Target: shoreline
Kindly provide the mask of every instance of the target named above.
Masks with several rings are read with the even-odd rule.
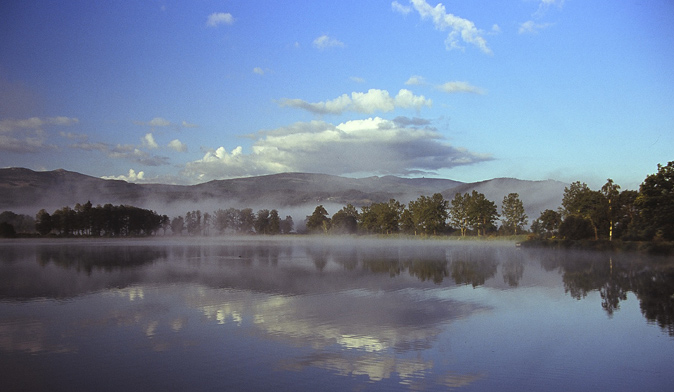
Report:
[[[674,242],[662,241],[628,241],[616,240],[612,241],[604,240],[578,240],[556,239],[528,239],[519,243],[518,246],[529,248],[540,248],[555,249],[578,250],[604,251],[645,253],[653,255],[657,255],[670,256],[674,255]]]

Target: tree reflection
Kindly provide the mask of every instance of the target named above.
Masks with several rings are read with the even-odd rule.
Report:
[[[562,277],[565,291],[574,298],[581,299],[594,290],[600,294],[602,307],[610,318],[620,307],[620,302],[627,300],[627,293],[632,291],[640,302],[641,312],[648,321],[655,323],[674,337],[674,259],[657,258],[636,254],[607,255],[594,253],[577,253],[565,251],[548,253],[541,263],[548,271],[558,267],[563,273]]]
[[[377,273],[385,273],[392,277],[398,276],[403,271],[403,267],[399,259],[379,258],[374,257],[372,258],[365,258],[361,259],[361,264],[364,269],[370,272]]]
[[[397,277],[406,272],[411,276],[416,278],[423,282],[430,281],[436,284],[442,284],[450,275],[456,284],[470,284],[474,287],[485,284],[487,280],[495,276],[499,263],[496,253],[492,250],[476,248],[466,249],[459,247],[455,248],[433,247],[389,247],[381,248],[377,247],[353,248],[348,247],[340,248],[335,247],[318,249],[306,248],[307,253],[318,270],[322,271],[330,260],[341,266],[348,271],[353,271],[359,268],[366,272],[378,274],[385,274],[391,277]],[[504,280],[512,287],[516,287],[523,275],[524,264],[521,260],[517,259],[505,263]]]
[[[674,267],[670,264],[661,270],[651,271],[643,271],[635,276],[633,280],[634,290],[640,300],[640,305],[641,311],[644,316],[648,320],[655,323],[663,329],[667,330],[670,336],[674,336]]]
[[[524,271],[524,264],[522,260],[518,258],[519,259],[510,259],[502,263],[502,272],[504,283],[508,284],[511,287],[516,287],[519,285],[519,281],[522,279]]]
[[[328,262],[330,254],[330,250],[322,247],[320,248],[311,247],[306,249],[307,253],[312,260],[317,270],[322,271],[326,266]]]
[[[451,275],[456,284],[470,284],[474,287],[482,285],[489,279],[495,276],[497,270],[498,264],[495,260],[485,259],[481,259],[477,260],[471,260],[469,261],[459,260],[451,262]]]
[[[37,247],[36,260],[42,267],[51,264],[67,269],[73,269],[90,275],[94,269],[98,269],[109,272],[115,270],[139,266],[146,264],[152,263],[159,259],[166,259],[167,253],[164,248],[144,247],[110,246],[103,250],[98,246],[56,246],[52,247]]]
[[[609,258],[609,279],[601,286],[599,291],[602,299],[602,308],[606,310],[607,314],[612,318],[614,311],[619,309],[619,302],[627,299],[627,292],[625,289],[626,285],[622,285],[613,277],[613,262],[612,258]]]
[[[442,283],[443,279],[449,276],[446,260],[430,259],[424,260],[413,260],[409,262],[407,268],[410,275],[418,278],[422,281],[430,280],[437,284]]]

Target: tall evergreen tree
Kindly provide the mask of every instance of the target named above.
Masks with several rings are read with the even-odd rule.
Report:
[[[315,209],[312,215],[306,217],[306,228],[311,232],[326,232],[329,228],[330,219],[326,210],[322,205],[318,205]]]

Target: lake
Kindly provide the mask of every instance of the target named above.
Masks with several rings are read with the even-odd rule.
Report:
[[[67,391],[216,390],[239,391],[572,391],[664,391],[674,386],[674,263],[669,259],[629,253],[617,254],[524,249],[507,242],[336,238],[224,238],[217,239],[143,240],[21,240],[0,242],[0,383],[3,391]]]

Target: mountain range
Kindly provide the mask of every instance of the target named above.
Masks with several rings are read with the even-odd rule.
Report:
[[[447,179],[427,178],[404,178],[392,176],[353,178],[322,174],[298,173],[285,173],[261,176],[212,181],[195,185],[141,184],[115,180],[103,179],[61,169],[52,171],[35,171],[23,168],[0,168],[0,211],[10,210],[19,213],[34,214],[43,207],[50,213],[55,209],[89,201],[93,204],[126,204],[155,210],[159,213],[174,216],[193,210],[212,211],[222,207],[278,209],[282,215],[286,209],[308,214],[319,204],[323,204],[331,215],[348,203],[357,207],[395,199],[405,204],[423,195],[438,193],[451,200],[456,193],[469,193],[476,190],[500,206],[504,196],[512,192],[518,193],[530,220],[537,218],[544,209],[557,209],[561,204],[564,189],[568,184],[553,180],[528,181],[511,178],[500,178],[472,183],[465,183]]]

